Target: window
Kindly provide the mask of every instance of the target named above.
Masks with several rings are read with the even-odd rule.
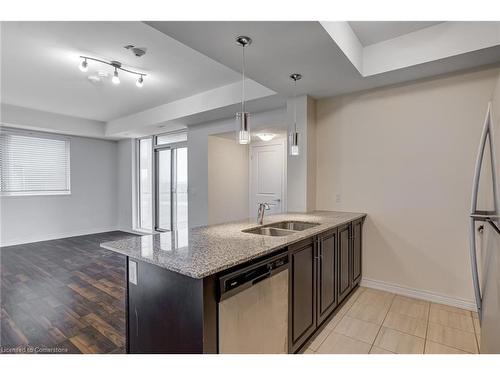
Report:
[[[153,228],[158,231],[172,231],[188,227],[187,155],[187,132],[178,132],[141,139],[139,141],[139,201],[140,229],[150,230]]]
[[[70,142],[68,138],[53,135],[8,129],[2,129],[0,133],[0,195],[4,196],[15,195],[47,195],[70,194]]]

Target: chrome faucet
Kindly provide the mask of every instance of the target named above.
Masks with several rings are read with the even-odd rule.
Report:
[[[264,224],[263,223],[264,216],[265,210],[270,210],[270,205],[267,203],[259,203],[258,210],[257,219],[257,223],[260,225]]]

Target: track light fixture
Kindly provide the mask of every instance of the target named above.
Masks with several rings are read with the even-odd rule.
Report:
[[[140,88],[143,87],[143,79],[142,75],[141,75],[136,82],[136,86]]]
[[[115,66],[115,70],[112,78],[112,82],[116,85],[120,84],[120,80],[118,74],[117,68]]]
[[[79,68],[83,73],[88,71],[88,60],[94,61],[114,67],[114,71],[112,79],[113,84],[117,85],[120,84],[120,80],[119,76],[118,71],[119,70],[132,74],[139,76],[136,82],[136,86],[140,88],[144,83],[144,78],[147,74],[140,72],[130,70],[122,67],[121,62],[117,61],[106,61],[86,56],[80,56],[81,59],[83,59],[80,65],[79,64]]]
[[[86,57],[81,63],[79,66],[79,69],[83,72],[87,72],[88,70],[88,65]]]

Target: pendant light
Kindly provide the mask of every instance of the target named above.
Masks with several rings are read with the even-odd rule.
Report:
[[[298,73],[295,73],[290,75],[290,80],[291,78],[294,82],[294,127],[292,132],[290,132],[290,155],[294,156],[298,156],[299,154],[298,136],[297,127],[296,100],[297,102],[296,93],[296,87],[297,81],[301,79],[302,75]]]
[[[249,113],[245,111],[245,48],[252,43],[252,38],[245,36],[239,36],[235,39],[237,44],[242,47],[242,91],[241,112],[236,112],[236,121],[238,129],[238,143],[244,145],[249,144],[251,139],[249,126],[248,123],[248,119]]]

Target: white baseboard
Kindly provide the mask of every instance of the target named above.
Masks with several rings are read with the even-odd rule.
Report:
[[[396,294],[414,298],[447,305],[473,311],[477,311],[476,305],[473,300],[467,300],[443,295],[428,291],[408,287],[392,283],[366,278],[362,278],[360,285],[366,287],[382,290]]]
[[[16,238],[5,241],[2,241],[0,246],[3,247],[26,244],[43,241],[52,240],[70,237],[85,235],[114,231],[121,230],[116,227],[110,227],[108,228],[97,228],[84,230],[64,232],[48,234],[33,236],[28,235],[22,238]]]
[[[152,234],[152,233],[144,231],[127,228],[119,228],[115,230],[117,230],[123,232],[141,236],[148,235]]]

